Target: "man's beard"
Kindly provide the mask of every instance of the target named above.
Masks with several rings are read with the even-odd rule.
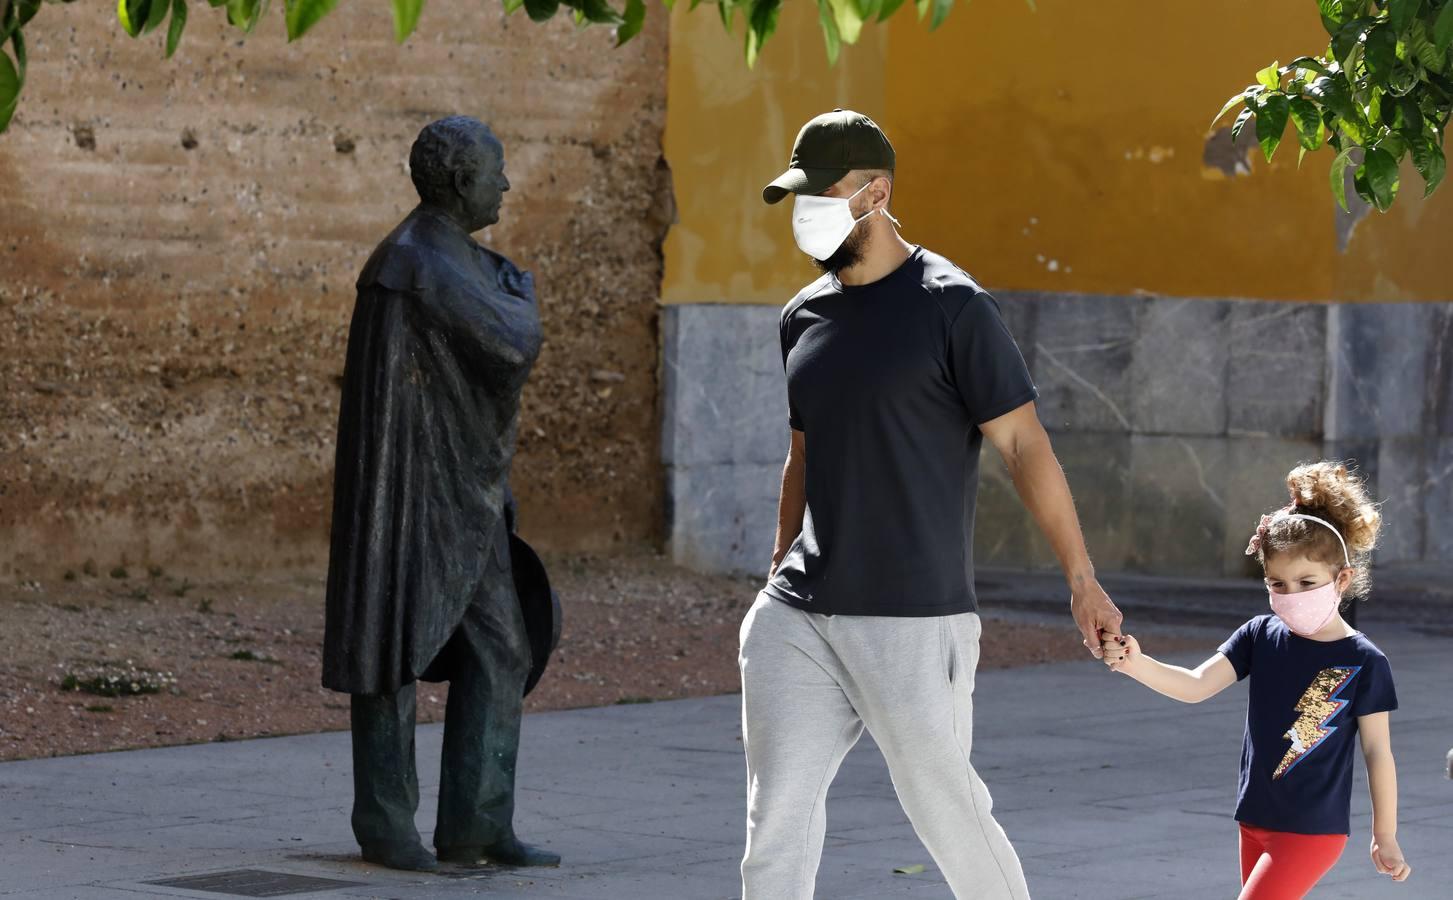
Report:
[[[868,239],[868,231],[861,227],[863,223],[859,222],[837,250],[828,258],[824,260],[813,259],[814,264],[824,272],[836,274],[861,262]]]

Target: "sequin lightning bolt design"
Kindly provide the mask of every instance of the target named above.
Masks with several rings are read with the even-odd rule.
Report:
[[[1295,706],[1300,716],[1283,736],[1291,740],[1291,746],[1273,773],[1273,779],[1279,779],[1290,771],[1338,728],[1328,724],[1350,701],[1336,697],[1361,668],[1361,666],[1325,668],[1318,673]]]

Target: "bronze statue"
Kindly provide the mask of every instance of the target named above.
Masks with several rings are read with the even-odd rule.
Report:
[[[410,168],[421,202],[372,253],[357,282],[357,299],[350,327],[338,432],[322,684],[350,695],[355,793],[352,825],[366,860],[394,868],[423,871],[438,867],[413,824],[419,797],[414,753],[415,680],[449,681],[435,845],[438,860],[470,864],[559,865],[559,856],[520,843],[513,831],[514,782],[523,696],[543,664],[520,607],[510,556],[529,552],[514,534],[514,504],[508,485],[522,389],[541,346],[541,332],[531,276],[470,238],[472,233],[497,221],[503,193],[508,190],[502,145],[483,123],[456,115],[427,125],[411,148]],[[523,592],[538,604],[543,575],[536,560]]]

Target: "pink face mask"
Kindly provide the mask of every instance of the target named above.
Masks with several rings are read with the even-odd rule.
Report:
[[[1321,630],[1330,621],[1340,605],[1341,598],[1335,578],[1326,585],[1297,593],[1279,594],[1268,588],[1270,605],[1274,613],[1295,633],[1301,636],[1310,636]],[[1344,551],[1344,564],[1350,569],[1351,564],[1347,546],[1339,531],[1329,523],[1317,517],[1293,513],[1280,513],[1275,518],[1301,519],[1323,525],[1336,535]]]
[[[1281,594],[1268,590],[1272,610],[1293,632],[1304,637],[1313,635],[1327,625],[1337,610],[1341,599],[1335,580],[1321,587],[1297,593]]]

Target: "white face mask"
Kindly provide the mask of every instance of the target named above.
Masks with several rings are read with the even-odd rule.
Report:
[[[826,197],[800,194],[795,197],[793,215],[793,234],[798,247],[806,254],[820,261],[829,259],[843,244],[857,224],[877,212],[888,214],[882,208],[875,208],[857,219],[853,217],[849,203],[869,185],[865,184],[849,198]]]

